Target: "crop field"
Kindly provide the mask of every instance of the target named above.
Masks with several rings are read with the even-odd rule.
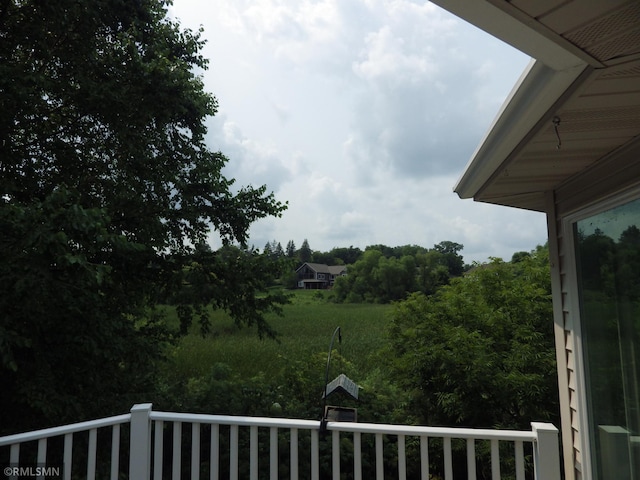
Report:
[[[268,376],[277,372],[291,362],[303,361],[319,354],[327,354],[332,336],[337,327],[341,328],[342,342],[335,340],[334,349],[360,373],[364,374],[375,367],[375,356],[386,341],[386,327],[390,305],[360,304],[336,304],[325,301],[326,292],[314,291],[294,291],[291,304],[284,306],[284,316],[269,315],[269,322],[278,333],[278,340],[259,339],[254,328],[237,328],[225,313],[215,313],[211,333],[204,337],[194,327],[192,333],[183,338],[172,352],[172,373],[183,378],[191,378],[206,375],[215,363],[225,363],[245,379],[261,374]]]

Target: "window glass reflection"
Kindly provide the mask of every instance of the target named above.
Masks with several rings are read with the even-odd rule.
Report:
[[[574,223],[580,306],[581,327],[585,367],[591,448],[594,475],[599,479],[616,478],[639,479],[640,422],[638,376],[640,317],[640,200],[637,200]]]

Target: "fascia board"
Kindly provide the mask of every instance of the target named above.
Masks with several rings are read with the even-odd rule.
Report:
[[[505,1],[504,9],[484,0],[431,0],[431,2],[490,34],[528,55],[544,63],[555,70],[563,70],[578,66],[584,63],[599,63],[558,35],[550,31],[534,19],[530,18]]]
[[[471,158],[464,172],[454,188],[455,192],[462,198],[473,198],[495,173],[524,139],[572,85],[587,67],[585,63],[560,71],[555,70],[537,60],[532,60],[523,73],[503,105],[492,125]]]

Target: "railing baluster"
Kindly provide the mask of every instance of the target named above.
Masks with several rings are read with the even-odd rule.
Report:
[[[72,462],[73,440],[73,433],[69,433],[64,435],[63,464],[64,465],[63,472],[63,480],[71,480]]]
[[[258,478],[258,455],[259,451],[258,446],[258,426],[254,425],[250,427],[250,478],[254,479]]]
[[[163,458],[164,422],[161,420],[156,420],[154,425],[155,429],[154,434],[154,480],[162,480],[163,468]]]
[[[199,480],[200,476],[200,423],[192,423],[191,462],[191,480]]]
[[[420,447],[421,469],[421,480],[429,480],[429,464],[428,441],[428,437],[423,435],[424,436],[420,436]]]
[[[444,458],[445,480],[453,480],[452,454],[451,441],[451,437],[445,437],[443,440]]]
[[[17,443],[10,446],[10,463],[13,464],[18,464],[19,462],[20,445],[21,444]]]
[[[406,452],[405,435],[398,435],[397,439],[398,445],[398,472],[399,480],[406,480]]]
[[[298,429],[293,427],[290,431],[290,476],[291,480],[297,480],[298,478]]]
[[[220,443],[219,434],[219,424],[211,424],[211,441],[210,464],[210,480],[219,480],[219,441]]]
[[[384,470],[383,447],[383,435],[380,433],[376,433],[375,437],[376,457],[376,480],[384,480]]]
[[[46,462],[47,446],[47,438],[43,438],[45,439],[41,439],[38,441],[37,462],[39,464],[45,464]],[[35,477],[39,480],[44,480],[44,477]]]
[[[499,447],[499,441],[495,439],[491,439],[491,460],[492,480],[500,480],[500,470]]]
[[[87,480],[95,480],[96,464],[97,438],[97,429],[94,428],[89,431],[88,451],[87,470]]]
[[[230,480],[237,480],[238,478],[239,455],[238,448],[239,429],[238,425],[231,425],[230,428]]]
[[[172,480],[180,480],[181,474],[181,452],[182,448],[181,444],[182,436],[182,422],[173,421],[173,452],[172,459]]]
[[[519,440],[514,442],[515,446],[515,454],[516,476],[516,480],[524,480],[525,478],[524,453],[523,442]]]
[[[475,440],[472,438],[467,438],[467,478],[470,480],[476,480],[476,469],[475,446]]]
[[[353,442],[354,448],[354,480],[362,480],[362,464],[361,441],[361,432],[354,432]]]
[[[120,444],[120,425],[119,424],[112,426],[112,435],[111,458],[111,463],[110,480],[118,480],[119,476],[119,466]]]
[[[314,429],[311,432],[311,480],[319,480],[319,435],[318,430]]]
[[[333,480],[340,480],[340,434],[339,430],[333,430],[332,435],[332,476]]]
[[[278,480],[278,431],[277,427],[271,427],[270,430],[270,478],[273,480]]]
[[[43,439],[38,440],[37,461],[38,464],[45,464],[46,462],[47,446],[47,438],[43,438]]]

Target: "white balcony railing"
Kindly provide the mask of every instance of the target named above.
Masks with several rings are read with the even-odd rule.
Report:
[[[531,431],[494,430],[329,422],[325,433],[320,433],[318,421],[272,418],[227,416],[160,412],[153,411],[151,404],[138,404],[128,414],[4,437],[0,437],[0,464],[7,467],[61,466],[59,478],[106,478],[155,479],[281,478],[340,479],[343,473],[349,478],[406,478],[409,474],[428,480],[431,472],[450,480],[455,472],[470,479],[485,478],[500,479],[502,474],[519,479],[560,480],[560,465],[557,429],[551,424],[533,423]]]

